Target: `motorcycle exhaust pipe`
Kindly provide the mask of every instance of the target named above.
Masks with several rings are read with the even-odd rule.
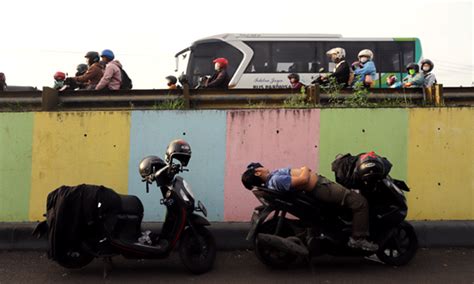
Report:
[[[298,238],[294,237],[285,238],[273,235],[261,233],[257,235],[257,241],[269,246],[290,254],[304,256],[308,256],[310,251],[304,246]]]

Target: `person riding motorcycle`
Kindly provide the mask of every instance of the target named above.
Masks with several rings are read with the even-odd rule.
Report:
[[[376,69],[375,65],[373,61],[374,55],[372,51],[368,49],[364,49],[359,52],[358,57],[359,61],[354,62],[352,65],[357,82],[362,82],[365,87],[371,87],[376,78]]]
[[[53,88],[57,90],[61,90],[64,87],[65,83],[66,75],[64,72],[58,71],[54,74],[53,79],[54,77],[54,84]]]
[[[102,77],[104,72],[102,66],[99,62],[100,60],[99,53],[94,51],[90,51],[86,53],[85,58],[87,59],[87,63],[89,67],[86,72],[82,75],[74,77],[73,78],[77,83],[84,84],[85,88],[89,90],[94,90],[96,85],[98,84]]]
[[[171,75],[170,75],[165,78],[168,81],[167,84],[169,90],[180,89],[180,87],[181,86],[177,85],[177,81],[178,81],[176,77]]]
[[[347,244],[349,247],[356,248],[368,251],[378,251],[378,245],[368,240],[369,230],[369,219],[368,204],[365,197],[338,184],[331,181],[323,176],[311,171],[306,165],[300,168],[283,168],[271,171],[259,163],[251,163],[242,175],[241,180],[244,186],[250,190],[255,186],[266,187],[272,190],[284,192],[299,191],[304,191],[308,194],[313,195],[316,199],[341,206],[351,209],[353,213],[352,226],[352,234]]]
[[[337,48],[333,48],[326,52],[326,54],[332,62],[336,64],[333,72],[328,75],[324,75],[319,77],[315,80],[315,83],[323,84],[327,84],[331,78],[335,78],[338,85],[340,85],[344,88],[348,86],[350,77],[350,68],[348,64],[345,59],[346,54],[345,49],[339,47],[335,47]]]
[[[228,89],[228,85],[230,81],[230,79],[228,73],[227,74],[228,60],[225,58],[218,58],[214,60],[213,60],[215,71],[214,75],[206,81],[205,88],[211,88]]]
[[[422,88],[424,83],[424,77],[419,71],[419,65],[415,63],[409,63],[406,68],[408,74],[403,80],[403,87],[406,88]]]
[[[426,88],[428,88],[432,86],[437,83],[436,77],[432,72],[434,65],[432,61],[428,59],[423,59],[420,64],[422,69],[422,73],[424,76],[424,82],[423,86]]]
[[[292,74],[288,75],[288,78],[290,82],[291,88],[293,90],[300,91],[304,90],[305,85],[304,84],[300,82],[300,77],[299,75],[295,73],[290,73]]]

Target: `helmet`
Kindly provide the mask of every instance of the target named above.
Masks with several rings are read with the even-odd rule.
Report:
[[[109,60],[113,60],[115,57],[114,53],[110,50],[108,49],[106,49],[102,51],[101,56],[102,57],[108,58]]]
[[[162,168],[166,166],[166,163],[160,158],[156,156],[148,156],[144,158],[140,161],[139,168],[139,172],[142,177],[145,177],[150,175],[154,173]]]
[[[420,62],[420,66],[423,67],[424,64],[426,64],[430,65],[430,67],[429,71],[426,72],[431,72],[433,70],[434,66],[433,62],[432,61],[428,59],[425,59]]]
[[[368,153],[360,155],[356,163],[355,170],[355,175],[358,180],[366,184],[373,184],[378,181],[385,177],[390,169],[385,169],[385,164],[381,157],[377,155],[372,151]]]
[[[214,65],[215,63],[219,63],[223,68],[227,67],[228,63],[228,60],[225,58],[217,58],[213,60]]]
[[[87,71],[88,67],[86,64],[81,64],[77,65],[76,69],[78,73],[85,73]]]
[[[346,55],[345,49],[338,47],[334,48],[333,48],[326,52],[326,55],[329,56],[333,54],[335,54],[337,59],[344,59]]]
[[[406,67],[407,72],[410,69],[414,69],[416,73],[417,72],[418,74],[419,70],[419,65],[415,63],[409,63]]]
[[[396,83],[398,79],[397,78],[394,74],[392,74],[388,76],[386,80],[387,81],[387,85],[391,86]]]
[[[67,75],[63,72],[59,71],[54,74],[54,79],[57,81],[61,81],[65,80],[66,76]]]
[[[87,58],[91,60],[93,62],[98,62],[100,60],[99,53],[94,51],[90,51],[86,53],[85,58]]]
[[[294,78],[298,81],[300,80],[300,76],[299,75],[295,73],[292,73],[288,75],[288,79]]]
[[[365,49],[361,50],[358,54],[358,58],[363,57],[361,56],[365,56],[367,57],[371,60],[373,59],[373,55],[374,56],[372,51],[368,49]]]
[[[169,75],[171,76],[166,76],[168,77],[164,78],[170,81],[170,83],[175,84],[177,83],[177,78],[175,76]]]
[[[171,141],[167,148],[165,159],[167,163],[171,163],[172,159],[176,159],[176,160],[180,161],[181,165],[186,167],[191,157],[191,148],[189,144],[184,140],[180,139],[178,139],[176,140]]]

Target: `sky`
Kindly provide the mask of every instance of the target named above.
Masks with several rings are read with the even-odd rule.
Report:
[[[166,88],[166,75],[174,74],[175,64],[174,54],[190,45],[195,40],[217,34],[228,33],[323,33],[340,34],[344,37],[417,37],[421,40],[424,56],[434,61],[434,70],[439,82],[447,86],[474,86],[473,1],[400,0],[396,1],[351,1],[279,0],[241,1],[211,0],[151,1],[137,0],[133,1],[83,0],[74,2],[53,0],[15,0],[2,3],[0,22],[2,29],[2,38],[0,42],[0,72],[5,72],[8,85],[53,86],[53,74],[59,70],[73,75],[78,64],[85,63],[85,52],[92,50],[112,49],[133,81],[135,89],[155,89]]]

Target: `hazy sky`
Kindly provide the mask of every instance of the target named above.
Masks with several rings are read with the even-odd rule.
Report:
[[[336,33],[348,37],[420,37],[425,57],[435,61],[435,72],[439,81],[447,85],[460,85],[469,86],[474,83],[473,65],[474,53],[473,46],[473,1],[430,1],[426,0],[360,1],[300,1],[296,0],[248,1],[203,0],[197,1],[136,1],[84,0],[74,2],[54,0],[16,0],[2,2],[0,21],[2,36],[0,47],[0,72],[5,72],[8,85],[30,85],[40,87],[53,84],[53,74],[59,70],[74,75],[77,64],[85,62],[84,54],[90,50],[112,49],[134,82],[134,88],[166,88],[164,77],[173,73],[175,65],[174,54],[200,38],[223,33]]]

